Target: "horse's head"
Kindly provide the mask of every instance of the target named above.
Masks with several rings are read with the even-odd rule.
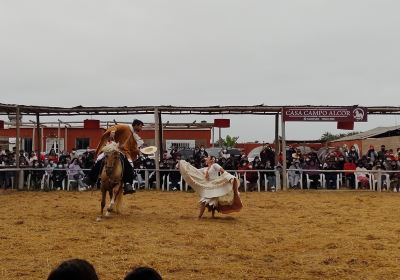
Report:
[[[107,176],[111,177],[113,174],[114,170],[116,166],[120,161],[120,154],[118,151],[115,151],[111,152],[105,153],[105,162],[104,167],[106,171]]]
[[[119,152],[118,144],[114,142],[111,142],[102,149],[105,155],[105,161],[104,166],[107,176],[110,177],[112,176],[114,171],[115,171],[116,166],[120,163],[120,150]]]

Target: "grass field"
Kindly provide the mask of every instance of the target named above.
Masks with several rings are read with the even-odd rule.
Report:
[[[202,220],[197,220],[197,195],[193,193],[144,191],[124,197],[124,213],[99,222],[95,221],[99,210],[100,192],[54,192],[0,192],[0,279],[10,280],[45,279],[49,273],[60,261],[70,258],[83,258],[93,263],[102,280],[121,280],[130,267],[140,265],[153,266],[165,279],[400,279],[400,194],[341,191],[295,191],[271,193],[242,193],[244,208],[240,213],[229,215],[218,214],[216,219],[211,219],[208,212]]]

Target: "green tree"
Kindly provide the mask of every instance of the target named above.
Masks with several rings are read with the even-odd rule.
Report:
[[[359,133],[361,132],[353,132],[337,134],[333,134],[329,132],[324,132],[326,133],[323,133],[320,139],[323,142],[327,142],[335,140],[348,136],[354,135]]]
[[[223,145],[224,146],[228,148],[231,148],[235,146],[239,137],[232,137],[229,135],[227,135],[225,139],[224,138],[222,143]]]

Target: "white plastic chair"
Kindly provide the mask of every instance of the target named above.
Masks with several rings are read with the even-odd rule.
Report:
[[[247,185],[250,184],[250,181],[247,180],[247,172],[244,172],[243,182],[244,186],[244,191],[247,192]],[[257,181],[258,191],[260,191],[259,178],[259,176]],[[249,171],[249,173],[252,172],[254,171]]]
[[[358,180],[358,176],[356,174],[355,177],[355,189],[358,190],[358,185],[362,183]],[[372,176],[370,173],[369,180],[369,186],[370,190],[372,189],[372,185],[371,178],[372,180]]]
[[[72,177],[69,171],[69,170],[67,170],[67,182],[66,187],[68,192],[70,189],[70,187],[71,183],[75,183],[77,184],[77,188],[79,188],[78,180],[74,179],[73,176]],[[65,185],[63,185],[63,190],[65,190]]]
[[[49,190],[52,189],[51,183],[52,185],[52,183],[50,179],[50,174],[49,174],[46,172],[45,172],[42,177],[41,182],[41,190],[45,190],[44,189],[47,184],[47,187]]]
[[[32,185],[32,175],[33,174],[29,173],[27,179],[27,190],[31,190],[30,189]],[[42,186],[42,182],[43,178],[42,176],[41,183],[41,189],[43,189]],[[38,187],[36,186],[35,186],[33,187]]]
[[[379,173],[375,173],[374,175],[373,172],[370,176],[370,189],[373,190],[380,191],[382,190],[382,186],[381,185],[381,189],[378,190],[378,181]],[[387,173],[381,173],[379,174],[383,177],[385,177],[384,182],[386,182],[386,189],[389,190],[390,188],[390,183],[391,183],[390,179],[390,175]]]
[[[321,173],[320,172],[318,181],[320,184],[321,188],[325,188],[325,177],[323,173]],[[310,189],[311,182],[314,181],[310,179],[309,174],[306,174],[306,183],[307,189]]]
[[[180,181],[178,183],[180,191],[183,191],[183,180],[181,175]],[[170,189],[170,178],[169,180],[170,174],[168,174],[167,179],[167,191],[171,190]],[[163,189],[162,190],[164,191],[164,186],[162,186]],[[187,184],[186,186],[186,191],[187,189]]]
[[[264,185],[265,191],[268,191],[268,185],[269,183],[267,178],[268,176],[266,175],[269,173],[267,173],[265,174],[264,175]],[[271,190],[273,186],[274,187],[276,191],[278,183],[276,182],[278,182],[276,178],[276,174],[274,174],[275,176],[275,185],[272,185],[271,188]]]

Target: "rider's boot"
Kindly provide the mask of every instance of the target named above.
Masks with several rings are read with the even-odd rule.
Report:
[[[100,161],[95,162],[94,166],[91,169],[87,175],[83,178],[83,182],[87,185],[93,187],[96,183],[101,169],[102,163],[103,160],[98,160]]]
[[[134,171],[132,166],[126,157],[123,156],[122,159],[124,164],[123,173],[123,181],[125,182],[123,188],[123,195],[135,193],[136,191],[135,189],[130,182],[133,182],[133,177]]]

